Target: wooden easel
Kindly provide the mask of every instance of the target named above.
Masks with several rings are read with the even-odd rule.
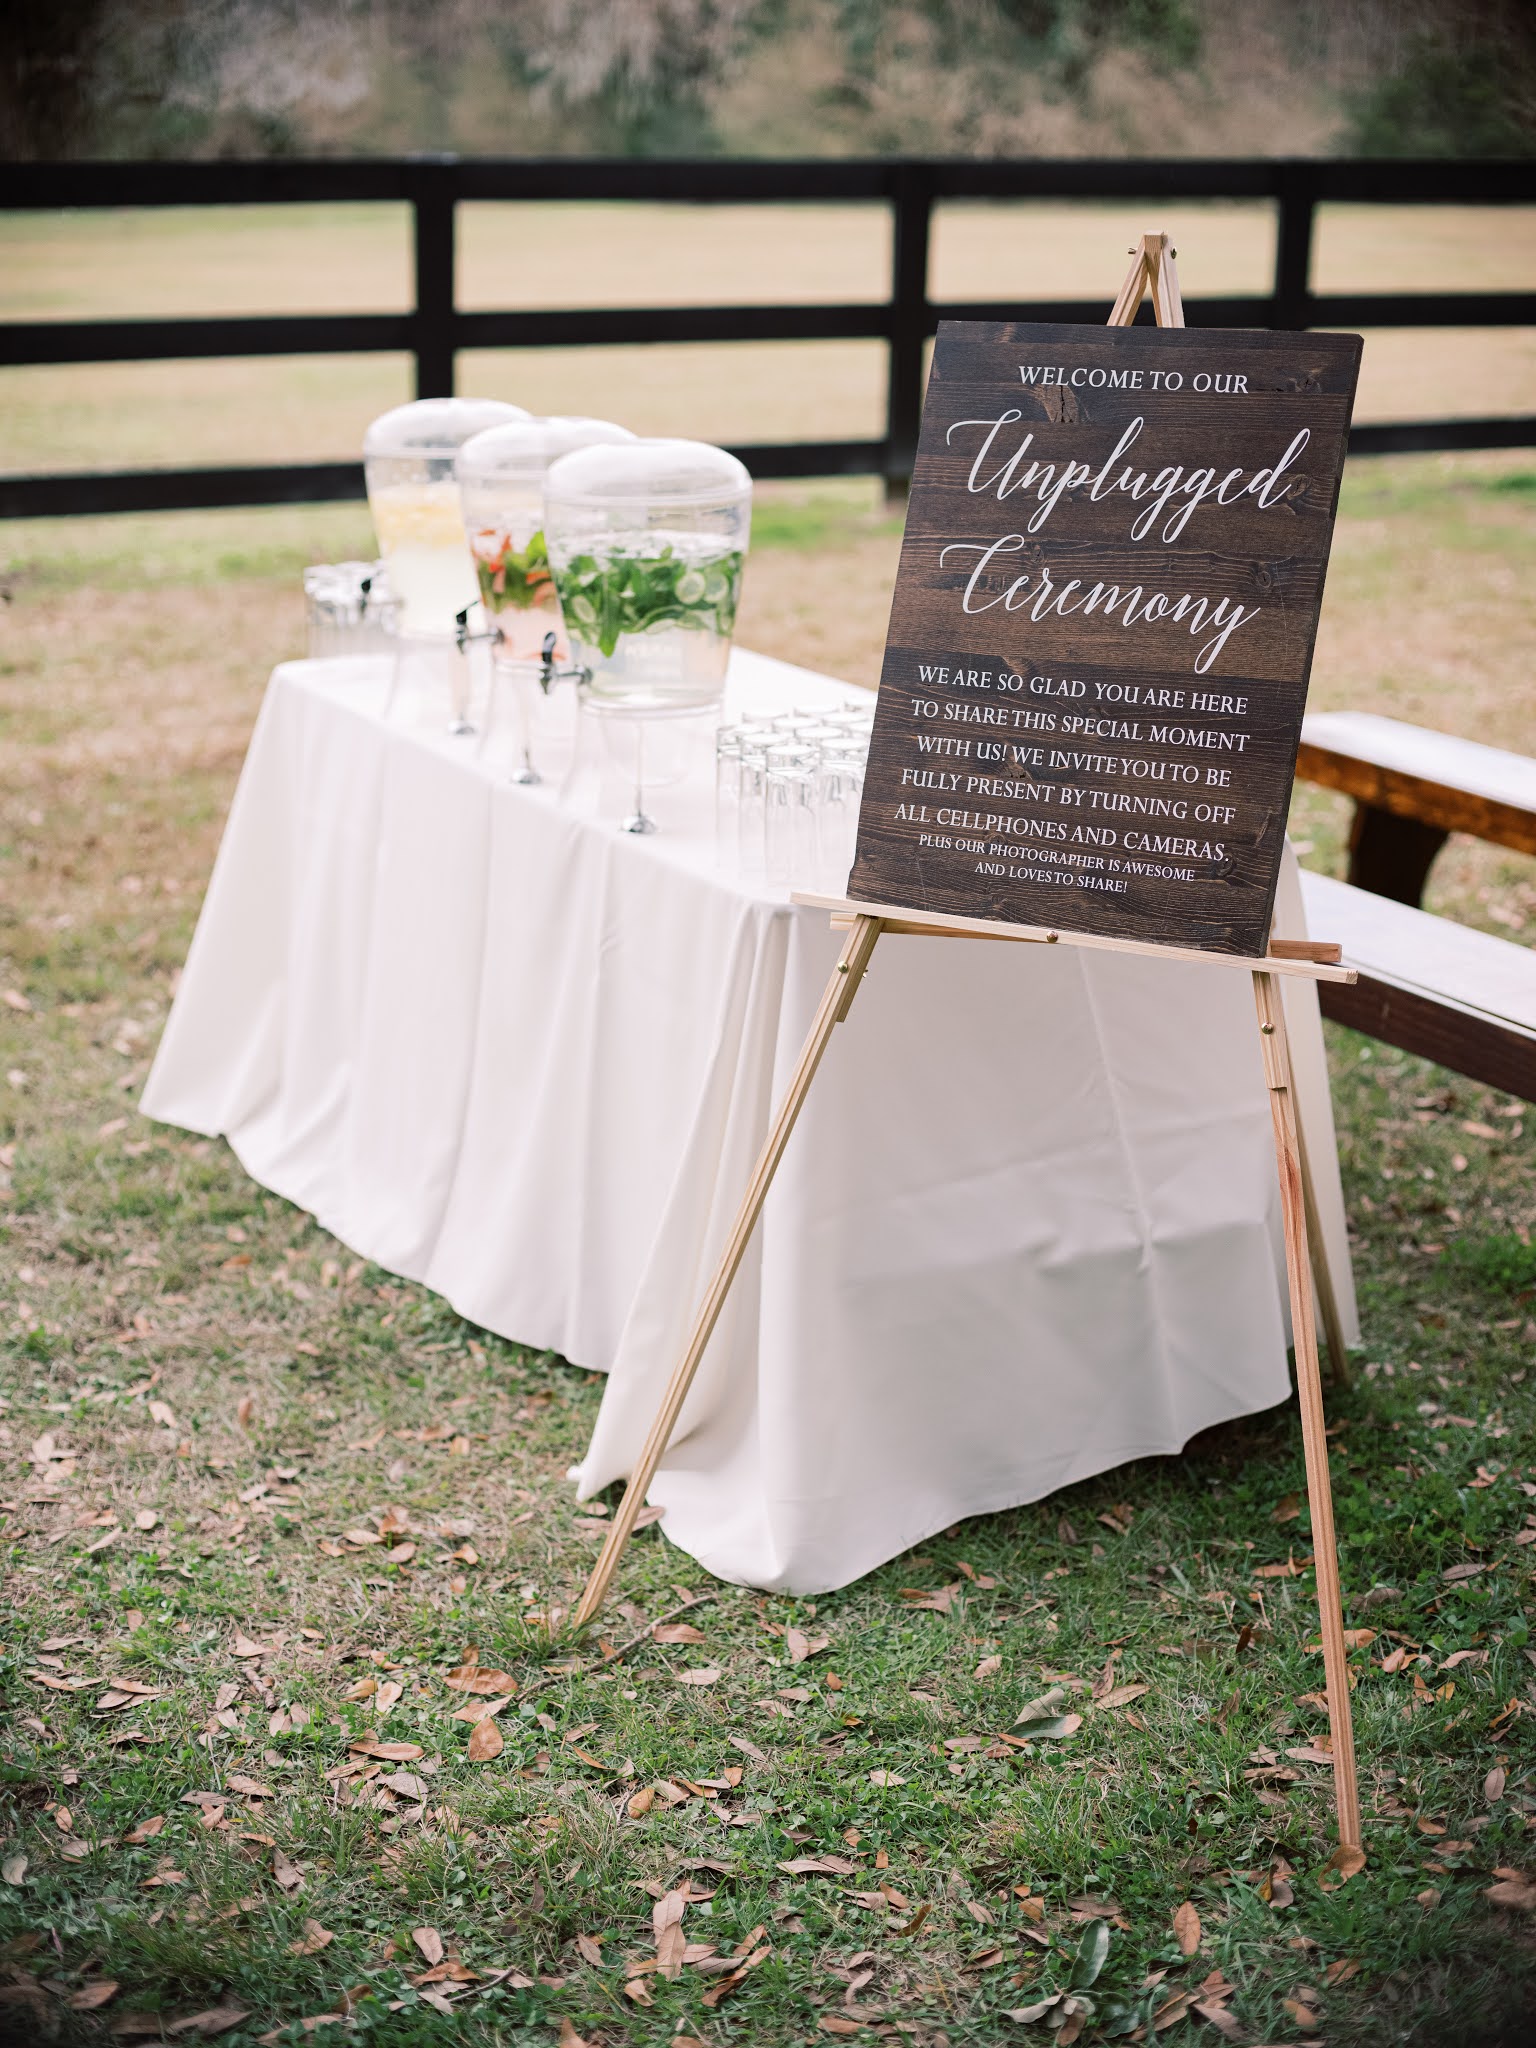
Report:
[[[1208,963],[1251,973],[1279,1172],[1293,1336],[1331,1731],[1337,1819],[1341,1849],[1359,1848],[1361,1828],[1347,1662],[1308,1240],[1313,1208],[1303,1162],[1280,980],[1285,977],[1352,982],[1356,973],[1338,964],[1340,947],[1320,942],[1273,940],[1262,962],[1232,955],[796,893],[794,902],[831,911],[833,925],[849,932],[736,1217],[733,1229],[573,1618],[580,1627],[598,1613],[732,1286],[788,1141],[836,1025],[846,1019],[880,936],[965,937],[1012,943],[1057,945]],[[1108,324],[1129,325],[1149,289],[1159,325],[1183,325],[1182,304],[1167,235],[1143,235]],[[1336,1369],[1343,1369],[1343,1345],[1330,1327],[1329,1338]]]

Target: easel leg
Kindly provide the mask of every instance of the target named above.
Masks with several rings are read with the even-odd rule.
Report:
[[[1337,1387],[1347,1385],[1350,1376],[1348,1350],[1343,1333],[1343,1325],[1317,1207],[1314,1182],[1304,1136],[1297,1118],[1298,1151],[1304,1202],[1304,1213],[1318,1305],[1327,1346],[1330,1378]]]
[[[1361,1831],[1348,1670],[1324,1412],[1314,1316],[1300,1145],[1283,1008],[1273,977],[1259,970],[1253,976],[1266,1078],[1270,1095],[1283,1207],[1292,1324],[1332,1743],[1338,1828],[1341,1847],[1359,1848]]]
[[[878,918],[860,915],[855,922],[820,1004],[789,1087],[777,1113],[736,1218],[732,1232],[693,1327],[686,1350],[675,1369],[573,1618],[577,1627],[586,1623],[599,1611],[646,1494],[673,1433],[686,1398],[742,1260],[773,1179],[834,1027],[846,1017],[883,925]]]

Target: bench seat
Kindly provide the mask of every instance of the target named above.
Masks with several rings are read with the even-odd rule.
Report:
[[[1359,970],[1356,985],[1319,983],[1319,1001],[1325,1016],[1525,1100],[1536,1101],[1536,951],[1483,933],[1305,869],[1301,877],[1309,934],[1342,943],[1344,963]]]
[[[1459,832],[1527,854],[1536,854],[1536,760],[1376,714],[1334,711],[1304,717],[1297,777],[1353,797],[1356,806],[1350,840],[1349,880],[1358,886],[1407,904],[1418,904],[1431,863],[1451,832]]]

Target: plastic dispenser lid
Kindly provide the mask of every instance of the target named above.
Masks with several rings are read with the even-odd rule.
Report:
[[[641,439],[615,446],[590,447],[565,456],[552,465],[545,479],[545,496],[552,503],[594,505],[641,503],[651,506],[701,507],[746,501],[752,492],[750,471],[734,456],[711,444],[681,439]]]
[[[364,458],[395,456],[449,456],[467,439],[490,428],[528,421],[532,416],[523,408],[497,400],[465,398],[436,398],[412,402],[393,409],[376,418],[367,429],[364,441]]]
[[[473,436],[461,446],[454,466],[460,484],[494,484],[508,480],[538,483],[554,460],[574,451],[593,446],[634,442],[635,437],[628,430],[607,421],[578,416],[548,416],[492,427]]]

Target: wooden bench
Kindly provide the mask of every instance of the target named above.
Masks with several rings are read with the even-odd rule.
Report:
[[[1342,943],[1344,961],[1360,973],[1355,985],[1319,983],[1319,1006],[1334,1020],[1526,1100],[1536,1101],[1536,952],[1311,871],[1302,870],[1302,883],[1308,931]]]
[[[1536,760],[1371,713],[1311,713],[1304,718],[1297,773],[1300,778],[1344,793],[1355,800],[1347,879],[1358,887],[1405,904],[1418,905],[1432,861],[1451,832],[1459,832],[1536,856]]]
[[[1453,923],[1417,909],[1432,860],[1452,831],[1536,855],[1536,761],[1369,713],[1314,713],[1305,718],[1297,775],[1355,799],[1347,883],[1304,870],[1302,878],[1309,930],[1341,941],[1345,960],[1360,971],[1356,985],[1319,987],[1325,1016],[1522,1098],[1536,1101],[1536,951]]]

